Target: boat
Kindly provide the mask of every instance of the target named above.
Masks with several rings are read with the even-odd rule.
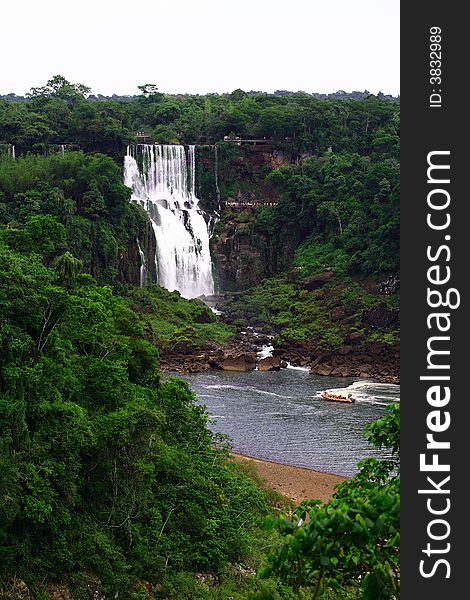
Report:
[[[321,393],[321,397],[326,400],[330,401],[348,403],[353,403],[355,400],[351,394],[349,394],[346,397],[342,395],[334,394],[332,392],[324,391],[322,392]]]

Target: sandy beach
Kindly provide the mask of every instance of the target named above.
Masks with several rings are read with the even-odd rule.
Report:
[[[325,502],[329,500],[334,491],[335,486],[347,478],[336,475],[320,472],[309,469],[291,466],[254,458],[235,453],[231,453],[235,461],[242,463],[247,462],[252,464],[261,480],[265,483],[266,486],[282,494],[296,503],[300,502],[307,499],[319,499]]]

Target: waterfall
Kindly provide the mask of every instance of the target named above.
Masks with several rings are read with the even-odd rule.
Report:
[[[140,286],[141,288],[145,286],[147,274],[146,271],[146,266],[145,255],[141,247],[140,242],[138,238],[136,238],[137,245],[140,257],[141,262],[140,271]]]
[[[61,154],[63,158],[65,151],[65,147],[62,143],[61,146]]]
[[[8,153],[14,161],[15,157],[16,159],[15,145],[11,144],[10,144],[8,148]]]
[[[125,184],[132,188],[132,200],[143,207],[150,217],[155,234],[157,247],[155,258],[159,284],[170,290],[177,290],[185,297],[189,298],[214,294],[214,286],[209,245],[209,231],[204,212],[199,206],[199,201],[195,194],[195,146],[189,146],[187,154],[183,145],[152,145],[140,144],[136,146],[129,146],[125,157],[124,176]]]

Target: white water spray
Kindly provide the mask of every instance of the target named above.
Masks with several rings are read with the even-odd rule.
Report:
[[[189,146],[187,156],[183,145],[139,145],[128,147],[124,169],[124,180],[126,185],[132,188],[132,201],[140,204],[149,215],[155,234],[157,246],[156,257],[158,283],[169,290],[178,290],[186,298],[214,294],[214,286],[209,245],[209,228],[195,192],[195,146]]]
[[[140,286],[142,289],[145,285],[147,276],[146,267],[145,255],[142,249],[138,238],[136,238],[137,245],[140,257],[141,262],[140,271]]]

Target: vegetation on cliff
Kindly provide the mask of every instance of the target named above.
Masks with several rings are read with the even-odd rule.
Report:
[[[142,288],[129,287],[125,295],[131,304],[132,308],[138,315],[145,328],[147,338],[162,351],[168,350],[179,351],[177,349],[191,351],[199,347],[203,348],[210,342],[224,345],[233,337],[234,333],[232,327],[221,323],[219,318],[199,299],[186,300],[177,292],[171,292],[157,285],[153,284]]]
[[[288,276],[267,279],[261,284],[239,294],[231,294],[227,304],[227,309],[235,324],[247,322],[255,326],[267,325],[276,336],[276,344],[307,342],[321,350],[334,350],[347,343],[352,336],[364,344],[378,342],[382,342],[392,345],[399,341],[398,318],[398,295],[385,296],[369,293],[347,276],[336,277],[330,272],[325,272],[332,277],[312,277],[303,281],[290,281]],[[369,316],[374,314],[374,308],[384,313],[382,320],[370,319]]]
[[[56,253],[69,251],[82,262],[86,272],[90,273],[101,283],[113,284],[123,274],[119,272],[121,254],[126,253],[129,243],[137,237],[145,241],[146,214],[136,205],[130,202],[130,190],[123,184],[121,168],[109,157],[101,154],[86,154],[81,151],[49,156],[33,155],[21,156],[14,160],[7,156],[0,156],[0,222],[8,226],[7,235],[11,244],[18,249],[24,249],[27,243],[32,250],[31,241],[25,239],[25,226],[31,228],[26,223],[44,219],[44,214],[55,218],[62,224],[66,234],[57,246]]]
[[[268,179],[277,183],[282,192],[279,203],[274,207],[259,208],[256,222],[258,230],[273,244],[277,245],[276,254],[282,255],[281,249],[287,245],[295,250],[293,263],[303,278],[331,266],[338,273],[384,274],[399,273],[399,162],[396,154],[397,138],[366,157],[356,153],[330,153],[320,157],[307,157],[297,166],[282,167],[269,173]],[[289,266],[280,257],[278,262],[285,267]]]

